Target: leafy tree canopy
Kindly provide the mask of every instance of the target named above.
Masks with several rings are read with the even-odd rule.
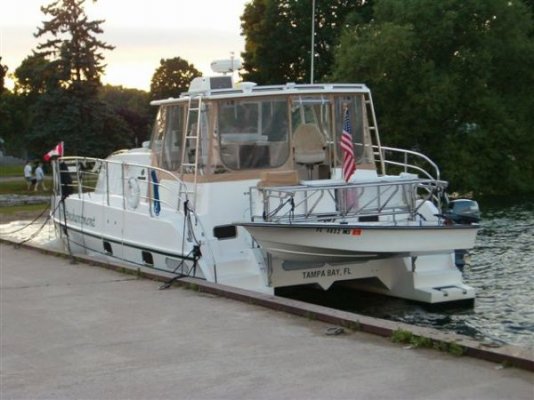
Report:
[[[179,57],[168,59],[160,59],[160,65],[156,70],[152,77],[150,89],[150,97],[153,99],[161,99],[171,97],[177,97],[183,92],[188,90],[190,82],[196,77],[201,76],[201,73],[194,66],[194,65]]]
[[[5,88],[5,78],[7,74],[8,68],[8,67],[2,64],[1,65],[1,61],[2,57],[0,56],[0,95],[2,94]]]
[[[104,102],[125,121],[133,135],[132,139],[132,143],[138,146],[144,141],[149,138],[152,115],[149,103],[149,94],[145,91],[134,89],[128,89],[121,86],[104,85],[99,91],[99,98]]]
[[[127,88],[121,86],[109,85],[110,84],[102,86],[99,90],[99,98],[107,103],[112,109],[117,110],[125,108],[141,115],[148,115],[150,112],[149,97],[149,93],[143,90]]]
[[[5,142],[5,148],[6,154],[17,156],[22,158],[26,157],[26,145],[24,135],[23,135],[28,125],[28,120],[26,112],[26,105],[25,98],[14,94],[6,89],[0,96],[0,136]]]
[[[534,51],[532,13],[521,1],[505,2],[498,0],[449,0],[437,2],[433,0],[382,0],[375,3],[373,20],[367,24],[355,24],[344,31],[336,55],[336,63],[333,75],[337,81],[363,81],[369,84],[374,93],[380,117],[379,122],[386,142],[397,146],[420,149],[429,154],[444,167],[444,175],[461,189],[493,193],[501,191],[534,191],[533,180],[534,136],[530,132],[533,125]]]
[[[33,154],[40,155],[44,154],[43,150],[47,151],[60,141],[65,141],[65,153],[69,155],[85,155],[93,157],[105,157],[113,151],[131,146],[133,134],[124,120],[104,103],[94,96],[80,97],[79,93],[67,90],[58,89],[54,91],[50,91],[40,96],[35,104],[30,110],[32,117],[32,123],[26,135],[29,149]]]
[[[16,79],[15,86],[15,93],[23,95],[35,95],[45,93],[47,89],[57,88],[59,84],[55,70],[55,65],[49,61],[45,55],[41,54],[33,54],[33,55],[26,57],[22,62],[20,66],[16,69],[14,74]]]
[[[243,79],[263,84],[278,84],[291,81],[300,82],[309,82],[311,77],[311,40],[312,2],[295,0],[253,0],[246,4],[241,20],[242,33],[245,38],[245,50],[242,54],[244,70]],[[315,23],[314,80],[319,81],[329,73],[333,62],[333,51],[338,43],[340,33],[347,15],[352,12],[359,15],[362,20],[369,20],[372,1],[332,0],[332,1],[315,1]]]

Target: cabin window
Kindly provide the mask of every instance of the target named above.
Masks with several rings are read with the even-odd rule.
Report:
[[[182,105],[164,105],[159,108],[154,126],[151,143],[151,148],[154,154],[157,158],[158,165],[164,169],[173,170],[177,170],[180,166],[182,154],[181,150],[182,146],[183,135],[185,116],[185,107]]]
[[[320,130],[326,136],[330,136],[329,131],[331,124],[331,103],[329,97],[321,96],[300,96],[292,98],[292,123],[294,130],[300,125],[309,123],[316,124]]]
[[[163,106],[158,110],[153,128],[152,136],[151,140],[150,147],[155,154],[160,154],[162,146],[162,142],[165,132],[167,116],[167,112],[168,108]]]
[[[273,168],[283,165],[289,157],[287,100],[274,98],[261,99],[256,100],[225,100],[218,103],[218,114],[217,129],[220,149],[220,157],[223,164],[228,169],[235,170]]]
[[[181,164],[182,152],[182,145],[185,115],[185,107],[178,105],[168,106],[167,114],[167,118],[163,140],[163,146],[160,155],[160,164],[164,169],[171,170],[177,170]]]

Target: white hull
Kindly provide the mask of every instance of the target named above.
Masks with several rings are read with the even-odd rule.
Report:
[[[475,290],[462,282],[462,274],[454,264],[454,254],[452,253],[421,256],[416,259],[409,257],[393,257],[382,259],[336,263],[314,262],[292,262],[273,257],[272,262],[273,270],[271,283],[277,287],[307,284],[315,284],[326,290],[330,288],[332,284],[339,283],[345,286],[395,297],[426,303],[438,303],[458,301],[469,301],[475,298]]]
[[[219,241],[213,238],[209,241],[203,240],[200,246],[201,256],[195,261],[193,256],[195,244],[190,235],[205,237],[202,226],[193,224],[194,232],[184,231],[184,215],[163,208],[159,217],[150,216],[147,204],[140,204],[136,210],[124,210],[121,206],[123,200],[119,198],[111,199],[111,206],[105,205],[105,197],[85,194],[80,196],[71,196],[65,199],[65,213],[62,202],[57,208],[53,218],[58,233],[65,243],[68,250],[74,253],[83,253],[108,258],[116,262],[126,263],[131,266],[145,267],[172,273],[185,275],[209,281],[264,293],[273,294],[275,289],[268,286],[266,281],[263,262],[248,245],[247,240],[242,237],[223,242],[224,246],[219,247]]]
[[[441,253],[449,253],[456,249],[467,249],[473,247],[477,231],[476,226],[418,225],[408,225],[402,226],[309,224],[240,223],[268,253],[287,260],[303,261],[345,262],[358,260],[362,261],[383,258],[406,256],[415,257],[425,255]]]
[[[433,251],[423,247],[424,240],[411,245],[412,256],[397,249],[404,244],[397,241],[390,243],[384,238],[384,247],[378,248],[372,246],[372,236],[385,232],[380,229],[352,225],[346,229],[362,229],[363,234],[352,236],[331,230],[326,235],[333,237],[327,241],[322,234],[312,240],[323,247],[316,249],[308,245],[295,245],[295,238],[305,239],[286,227],[258,228],[259,232],[265,230],[284,241],[288,251],[273,251],[268,242],[262,243],[262,249],[243,249],[238,252],[231,252],[233,240],[224,241],[220,252],[216,253],[216,269],[210,261],[207,246],[201,248],[203,255],[198,261],[195,269],[191,255],[192,243],[182,237],[183,222],[176,218],[155,218],[135,212],[126,212],[119,208],[103,206],[94,195],[90,198],[66,198],[66,213],[59,207],[54,217],[58,231],[71,251],[103,256],[135,266],[143,266],[163,271],[185,274],[210,281],[260,292],[273,294],[276,287],[316,284],[327,290],[336,281],[352,287],[423,302],[434,303],[474,299],[474,290],[463,283],[461,274],[455,266],[453,251],[434,247]],[[411,241],[418,230],[404,229],[408,234],[404,240]],[[361,279],[376,278],[377,285],[361,284]],[[357,251],[353,239],[367,237],[368,241],[361,240]],[[455,231],[472,234],[477,229],[459,229]],[[304,231],[316,232],[317,228],[306,227]],[[66,215],[68,236],[64,235]],[[269,261],[264,260],[265,254],[270,254]],[[366,245],[374,251],[364,251]],[[415,253],[421,254],[414,260]],[[342,244],[346,250],[340,250]]]

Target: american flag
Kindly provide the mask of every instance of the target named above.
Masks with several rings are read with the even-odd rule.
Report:
[[[350,178],[356,169],[355,159],[352,138],[352,130],[350,122],[349,113],[349,109],[345,110],[343,129],[342,134],[340,140],[340,145],[343,152],[343,176],[345,181],[348,182]]]

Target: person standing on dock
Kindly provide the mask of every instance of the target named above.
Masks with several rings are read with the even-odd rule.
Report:
[[[41,162],[39,162],[37,167],[35,171],[35,175],[36,181],[34,191],[37,191],[40,184],[43,190],[46,191],[47,189],[44,183],[44,172],[42,166],[43,166]]]
[[[31,187],[35,180],[33,177],[33,169],[32,164],[30,160],[27,160],[27,162],[24,168],[24,175],[27,185],[27,190],[31,190]]]

